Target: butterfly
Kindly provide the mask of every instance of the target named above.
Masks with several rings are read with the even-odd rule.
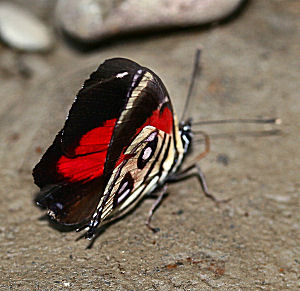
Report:
[[[104,61],[85,83],[78,93],[66,119],[64,126],[33,170],[34,183],[41,189],[36,198],[37,205],[48,209],[48,215],[61,225],[79,226],[87,231],[85,237],[92,238],[100,226],[121,216],[133,209],[142,198],[161,189],[158,199],[150,212],[147,224],[153,231],[156,229],[149,225],[154,209],[161,200],[167,183],[181,179],[193,168],[197,168],[202,188],[208,197],[215,199],[208,191],[203,174],[195,163],[184,170],[179,170],[184,159],[189,151],[192,140],[191,119],[178,121],[166,88],[160,78],[151,70],[125,58],[115,58]],[[199,66],[200,51],[197,52],[194,76]],[[208,149],[209,143],[206,137],[206,144]]]

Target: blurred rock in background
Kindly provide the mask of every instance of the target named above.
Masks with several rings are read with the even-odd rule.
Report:
[[[56,0],[13,0],[0,2],[0,40],[8,46],[18,51],[29,52],[49,52],[54,45],[53,31],[62,32],[67,38],[79,43],[88,45],[94,43],[101,45],[101,41],[124,34],[160,31],[168,29],[184,28],[217,22],[232,14],[247,0],[240,0]]]
[[[69,36],[83,42],[98,42],[105,38],[115,36],[119,34],[147,31],[171,28],[195,26],[215,22],[222,19],[235,11],[244,1],[242,0],[158,0],[58,0],[55,11],[55,15],[58,27]]]

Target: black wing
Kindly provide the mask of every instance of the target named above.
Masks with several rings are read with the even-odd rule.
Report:
[[[108,133],[112,134],[115,125],[113,121],[108,128],[105,121],[118,119],[126,103],[128,92],[131,88],[133,79],[137,70],[142,69],[139,65],[127,59],[117,58],[105,61],[90,77],[79,92],[71,108],[64,126],[33,171],[34,182],[42,189],[35,199],[39,205],[49,209],[50,213],[60,224],[77,225],[89,220],[95,211],[105,186],[103,175],[103,171],[110,140]],[[83,167],[85,172],[80,172]]]

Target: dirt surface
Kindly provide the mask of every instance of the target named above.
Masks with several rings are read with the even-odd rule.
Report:
[[[46,56],[21,56],[16,67],[15,55],[4,48],[0,48],[2,55],[0,97],[0,171],[1,179],[0,214],[0,288],[18,290],[220,290],[300,290],[300,211],[299,198],[300,138],[299,134],[300,112],[299,84],[300,72],[299,1],[258,1],[252,1],[238,18],[221,26],[169,35],[117,42],[91,54],[79,54],[59,43],[53,54]],[[153,69],[164,81],[179,113],[182,108],[190,77],[195,47],[203,45],[202,75],[197,83],[192,114],[195,120],[241,117],[279,117],[284,121],[280,128],[283,134],[263,137],[234,135],[215,139],[213,134],[226,132],[268,130],[270,126],[221,125],[202,128],[212,135],[212,149],[210,155],[200,162],[210,188],[219,198],[231,197],[232,201],[219,207],[203,196],[195,178],[169,186],[169,195],[155,213],[153,224],[161,229],[154,235],[143,225],[153,200],[146,200],[130,215],[109,227],[96,241],[92,249],[86,249],[88,240],[77,240],[79,233],[59,231],[50,226],[47,220],[40,219],[43,213],[32,201],[37,187],[33,184],[31,170],[63,124],[67,111],[83,81],[104,59],[116,56],[127,57]],[[203,150],[200,145],[195,145],[195,152]]]

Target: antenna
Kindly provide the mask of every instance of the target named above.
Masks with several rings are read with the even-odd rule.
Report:
[[[196,51],[196,53],[194,61],[194,66],[192,74],[191,81],[189,87],[188,92],[185,103],[181,119],[181,123],[183,121],[189,105],[191,96],[193,91],[194,86],[196,77],[199,72],[201,72],[200,61],[201,53],[202,49],[200,48],[199,47]]]
[[[239,119],[233,119],[215,120],[207,120],[195,122],[193,122],[193,125],[205,125],[216,124],[235,123],[258,123],[265,124],[269,123],[279,125],[283,122],[282,121],[280,118],[276,118],[264,119],[265,118],[259,119],[241,119],[237,118]]]

